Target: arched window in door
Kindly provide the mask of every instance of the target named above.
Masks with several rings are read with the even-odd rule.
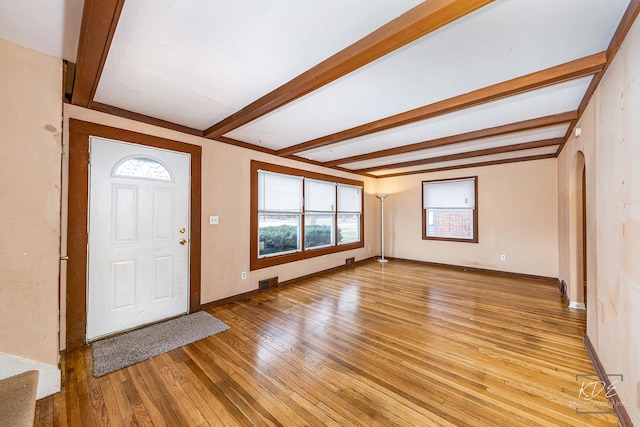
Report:
[[[114,169],[113,176],[118,177],[139,178],[166,181],[173,181],[173,177],[168,168],[158,161],[147,157],[136,156],[134,157],[127,158],[118,163]]]

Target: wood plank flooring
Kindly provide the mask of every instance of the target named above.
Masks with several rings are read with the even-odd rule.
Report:
[[[579,374],[595,372],[582,342],[585,331],[585,312],[566,309],[554,284],[462,272],[395,260],[385,265],[373,262],[321,276],[297,284],[265,292],[252,299],[217,307],[209,311],[230,326],[230,330],[96,379],[91,374],[91,351],[87,347],[63,355],[63,391],[37,402],[35,426],[139,425],[168,426],[360,426],[410,426],[617,425],[616,415],[576,414],[576,406],[581,404]],[[602,395],[590,408],[611,411]]]

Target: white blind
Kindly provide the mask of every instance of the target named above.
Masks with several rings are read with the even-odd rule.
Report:
[[[341,184],[338,184],[338,212],[358,213],[362,213],[362,204],[361,187]]]
[[[335,212],[336,198],[336,184],[331,182],[308,179],[305,179],[305,210],[310,211]]]
[[[263,211],[288,212],[293,212],[297,213],[302,211],[302,177],[286,175],[263,171],[258,171],[258,210]]]
[[[426,182],[423,184],[424,204],[424,208],[464,208],[471,209],[475,208],[475,178],[448,181]]]

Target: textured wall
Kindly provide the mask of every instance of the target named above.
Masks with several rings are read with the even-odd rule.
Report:
[[[576,255],[572,250],[571,242],[576,230],[575,224],[571,217],[573,199],[571,180],[579,150],[584,154],[586,169],[587,273],[587,333],[608,373],[624,375],[624,380],[615,386],[633,420],[640,421],[640,336],[637,329],[640,324],[640,75],[640,24],[637,20],[603,79],[579,123],[583,135],[569,141],[558,160],[559,173],[559,212],[560,278],[569,283],[569,296],[580,294],[575,290],[579,286],[572,272],[572,260]]]
[[[58,304],[61,171],[62,63],[60,59],[31,50],[0,39],[0,80],[3,84],[0,99],[0,189],[1,198],[0,211],[0,291],[0,352],[55,366],[58,362]]]

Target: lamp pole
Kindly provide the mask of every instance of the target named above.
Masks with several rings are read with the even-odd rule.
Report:
[[[377,261],[380,263],[387,263],[388,261],[384,256],[384,199],[389,195],[385,193],[380,193],[376,195],[381,201],[381,246],[382,244],[381,252],[382,256]]]

